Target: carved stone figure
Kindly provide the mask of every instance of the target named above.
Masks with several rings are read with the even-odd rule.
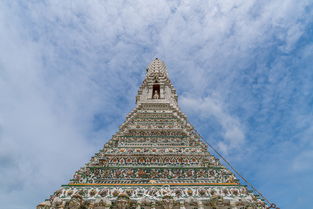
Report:
[[[157,90],[154,91],[153,99],[159,99],[160,97],[160,96]]]
[[[162,205],[164,209],[171,209],[175,206],[174,205],[173,197],[167,195],[165,196],[164,196],[162,201]]]
[[[74,194],[70,200],[66,203],[65,208],[66,209],[82,209],[83,203],[83,198],[78,194]]]
[[[118,209],[128,209],[130,204],[130,200],[128,195],[124,193],[123,193],[119,195],[116,202],[116,205]]]
[[[57,197],[54,197],[52,201],[52,208],[59,209],[63,209],[63,208],[65,204],[65,200],[64,202],[61,198]]]
[[[112,204],[110,200],[106,198],[102,198],[97,200],[96,200],[94,204],[94,209],[108,209],[110,208]]]
[[[38,205],[37,205],[36,209],[50,209],[51,207],[51,202],[49,201],[45,201],[43,202]]]
[[[204,209],[203,204],[201,200],[200,199],[197,203],[198,207],[198,209]]]
[[[216,207],[223,206],[223,197],[219,195],[215,194],[211,197],[209,204],[210,202],[210,204],[212,207]]]
[[[179,209],[186,209],[185,204],[185,202],[184,201],[180,201],[179,204],[180,208],[179,206]]]

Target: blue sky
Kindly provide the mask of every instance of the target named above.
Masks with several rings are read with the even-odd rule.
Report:
[[[125,117],[135,106],[135,96],[144,76],[147,65],[157,56],[168,65],[170,77],[179,95],[179,105],[197,130],[232,162],[234,166],[268,198],[284,209],[310,208],[312,204],[313,139],[313,4],[311,0],[259,1],[253,0],[195,1],[103,1],[97,0],[55,1],[19,1],[5,0],[0,2],[0,179],[0,202],[5,209],[30,209],[46,198],[71,178],[74,172],[88,161],[118,129]]]

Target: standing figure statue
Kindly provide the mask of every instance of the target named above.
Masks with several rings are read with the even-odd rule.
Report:
[[[153,99],[159,99],[160,97],[160,96],[157,90],[154,91]]]

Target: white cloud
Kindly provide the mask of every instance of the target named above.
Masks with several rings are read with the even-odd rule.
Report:
[[[244,145],[245,136],[242,125],[241,125],[239,120],[232,116],[223,109],[223,106],[220,101],[216,101],[218,100],[208,97],[201,99],[197,99],[189,97],[182,97],[181,100],[182,107],[192,114],[204,119],[207,119],[213,116],[217,122],[222,126],[222,131],[224,140],[217,143],[218,149],[227,154],[231,150],[235,152],[239,150],[240,146]]]
[[[248,142],[266,146],[269,141],[266,137],[250,138],[255,132],[247,127],[250,119],[262,123],[259,132],[271,134],[281,134],[280,128],[275,122],[281,119],[279,113],[286,105],[293,92],[295,84],[285,57],[271,54],[275,50],[284,53],[291,53],[305,33],[312,18],[309,8],[311,1],[244,1],[163,1],[133,1],[129,3],[124,1],[63,1],[25,2],[1,1],[0,7],[0,165],[6,169],[0,169],[0,200],[7,209],[20,208],[31,208],[54,191],[58,185],[65,183],[75,169],[79,168],[116,130],[123,117],[134,105],[134,96],[143,76],[145,67],[154,56],[163,58],[168,65],[170,73],[178,92],[182,92],[181,103],[191,113],[206,118],[213,117],[216,123],[221,126],[223,139],[217,146],[225,152],[242,149]],[[297,168],[306,168],[310,154],[309,150],[294,161]],[[93,130],[94,115],[101,115],[105,123],[101,130]],[[304,91],[309,98],[311,90],[310,74],[306,73],[301,79],[306,85]],[[313,51],[308,47],[305,52],[309,58]],[[275,60],[267,66],[268,58]],[[297,159],[303,159],[304,164],[299,164]],[[303,114],[307,120],[306,109]],[[16,201],[17,196],[23,197]],[[292,118],[287,121],[294,122]]]

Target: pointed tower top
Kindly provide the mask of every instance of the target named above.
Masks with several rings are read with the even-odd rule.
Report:
[[[169,103],[176,107],[177,107],[177,96],[176,91],[170,81],[168,75],[167,69],[165,63],[156,57],[148,66],[146,76],[139,90],[136,98],[136,102],[138,105],[142,103]]]
[[[147,69],[147,77],[156,77],[154,76],[161,77],[168,77],[168,74],[166,66],[164,62],[157,58],[155,58],[149,65]]]

